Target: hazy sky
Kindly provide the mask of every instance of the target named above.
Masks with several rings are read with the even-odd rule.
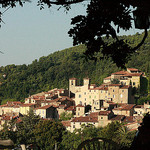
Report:
[[[4,54],[0,54],[0,66],[5,66],[11,64],[17,64],[15,65],[24,64],[30,64],[34,60],[39,58],[43,56],[46,56],[55,51],[61,50],[67,48],[72,47],[72,39],[68,36],[67,31],[71,28],[70,21],[71,23],[71,18],[79,14],[85,14],[85,8],[83,4],[77,5],[72,6],[72,8],[66,15],[63,8],[58,11],[56,5],[49,9],[45,6],[45,10],[40,10],[36,5],[36,3],[26,3],[23,7],[19,7],[10,9],[3,14],[3,20],[5,24],[2,23],[2,27],[0,29],[0,49]],[[136,34],[136,30],[133,29],[126,34]]]

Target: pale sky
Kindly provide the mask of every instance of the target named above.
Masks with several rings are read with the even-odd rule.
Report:
[[[72,47],[72,40],[67,33],[71,27],[70,22],[71,22],[71,18],[77,15],[85,14],[85,8],[83,4],[73,5],[71,10],[66,14],[63,8],[58,11],[56,5],[49,9],[45,6],[45,10],[40,10],[36,5],[36,3],[25,3],[24,7],[20,7],[20,6],[16,8],[10,9],[4,13],[2,18],[5,24],[1,23],[2,27],[0,29],[0,49],[4,54],[0,54],[0,66],[4,66],[12,64],[19,65],[26,64],[30,64],[36,59],[38,59],[43,56],[46,56],[55,51],[62,50],[66,48]],[[137,31],[133,29],[126,33],[121,34],[135,34]]]

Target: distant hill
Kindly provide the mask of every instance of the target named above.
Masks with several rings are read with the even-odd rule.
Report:
[[[85,57],[84,57],[83,53],[87,48],[83,45],[78,46],[74,47],[53,53],[45,57],[41,57],[39,60],[35,60],[29,65],[9,65],[5,67],[0,67],[0,96],[1,100],[10,99],[22,100],[32,94],[37,93],[43,91],[47,91],[53,88],[68,88],[68,82],[69,78],[74,77],[78,78],[78,84],[82,84],[82,80],[85,76],[91,78],[91,82],[100,85],[105,77],[109,76],[113,72],[120,70],[122,69],[117,67],[110,59],[99,60],[95,62],[91,60],[86,61]],[[131,59],[126,66],[128,67],[132,67],[140,69],[142,71],[146,72],[147,76],[150,72],[150,36],[148,36],[145,43],[141,47],[138,53],[134,54]],[[137,45],[142,39],[143,35],[137,34],[133,36],[123,36],[123,38],[129,42],[133,46]],[[100,52],[97,57],[101,56]]]

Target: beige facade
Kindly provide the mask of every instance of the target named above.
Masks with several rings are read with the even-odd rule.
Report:
[[[58,119],[59,117],[58,116],[57,109],[51,105],[48,105],[38,108],[35,109],[35,114],[40,116],[41,118],[45,118]]]
[[[134,116],[144,116],[142,115],[146,112],[146,108],[145,110],[144,105],[138,105],[134,107]]]
[[[107,125],[107,124],[112,122],[112,120],[109,120],[114,116],[113,112],[109,111],[100,111],[98,117],[98,125],[101,127],[103,127]]]
[[[85,126],[90,124],[96,126],[94,127],[98,127],[98,122],[97,118],[93,118],[88,116],[84,117],[80,117],[74,118],[72,119],[71,124],[70,132],[72,132],[76,129],[81,129],[81,126],[85,125]]]
[[[112,111],[113,111],[115,115],[122,115],[129,116],[133,116],[134,112],[134,110],[135,104],[125,104],[127,105],[122,105],[119,107],[113,109]]]
[[[28,113],[30,110],[35,108],[35,104],[22,104],[20,107],[20,113],[23,115],[28,115]]]
[[[85,107],[84,106],[79,104],[79,105],[76,106],[76,117],[79,117],[84,115],[85,113]]]
[[[121,71],[110,74],[112,75],[106,78],[104,78],[103,82],[106,84],[110,84],[113,79],[118,79],[120,82],[120,84],[127,85],[131,85],[133,87],[140,88],[140,83],[141,85],[140,80],[141,82],[141,77],[144,76],[144,73],[137,69],[133,68],[127,68],[127,71]]]
[[[87,78],[83,80],[84,82],[83,86],[78,86],[75,84],[73,83],[76,83],[76,79],[72,78],[74,79],[70,79],[69,82],[72,85],[69,85],[70,89],[69,87],[71,93],[75,92],[75,99],[74,97],[75,103],[76,105],[80,104],[81,105],[85,105],[83,106],[89,105],[93,106],[96,101],[103,100],[107,100],[111,101],[115,103],[133,103],[134,99],[133,99],[131,94],[132,88],[131,86],[127,85],[114,84],[104,85],[99,86],[101,87],[97,87],[94,85],[90,85],[90,79],[87,79]]]

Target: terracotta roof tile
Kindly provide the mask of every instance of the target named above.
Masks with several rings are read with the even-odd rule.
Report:
[[[54,106],[51,105],[48,105],[41,107],[35,109],[47,109]]]
[[[100,112],[93,112],[89,114],[89,117],[98,117],[99,113]]]
[[[118,72],[112,73],[112,75],[123,75],[129,72],[125,71],[120,71]]]
[[[79,104],[75,107],[85,107],[83,105]]]
[[[124,121],[122,120],[126,117],[123,115],[114,115],[113,118],[109,119],[111,120],[115,121],[113,120]]]
[[[98,122],[98,118],[94,117],[91,117],[88,116],[84,117],[79,117],[73,118],[71,122]]]
[[[33,103],[25,104],[25,103],[20,106],[22,107],[29,107],[37,104],[31,104]]]
[[[134,68],[127,68],[128,70],[133,71],[140,71],[138,69]]]
[[[75,110],[75,106],[69,106],[71,107],[68,107],[64,110],[68,111],[72,111]]]
[[[77,80],[77,78],[71,78],[68,80]]]
[[[63,126],[67,127],[71,127],[71,121],[62,121],[60,122],[64,125]]]
[[[107,115],[111,113],[111,111],[101,111],[100,110],[99,115]]]
[[[107,80],[110,80],[111,78],[111,76],[109,76],[103,79]]]
[[[126,104],[122,105],[119,107],[112,109],[115,110],[130,110],[136,105],[134,104]]]
[[[131,122],[135,122],[134,116],[126,116],[124,120],[122,121],[125,122],[129,122],[127,123]]]

